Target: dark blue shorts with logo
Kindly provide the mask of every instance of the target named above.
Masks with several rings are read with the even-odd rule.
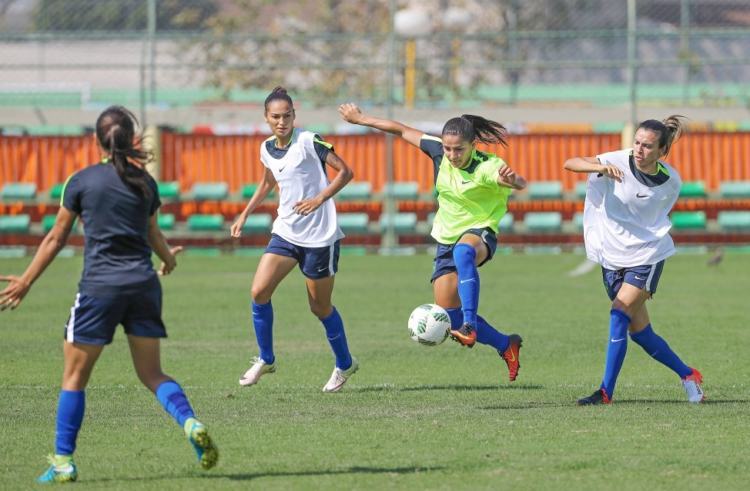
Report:
[[[656,291],[665,261],[663,260],[655,264],[631,267],[615,270],[602,267],[602,273],[604,285],[610,300],[614,300],[623,283],[627,283],[646,291],[653,295]]]

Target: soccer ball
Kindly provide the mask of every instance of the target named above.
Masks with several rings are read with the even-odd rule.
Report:
[[[409,318],[408,323],[408,329],[411,339],[423,345],[434,346],[442,343],[447,338],[451,325],[450,318],[447,312],[440,306],[433,304],[423,304],[414,309]]]

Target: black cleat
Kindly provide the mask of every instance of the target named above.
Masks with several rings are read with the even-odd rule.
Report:
[[[587,397],[582,398],[577,401],[577,405],[582,406],[590,405],[611,404],[611,400],[610,399],[603,388],[600,388],[591,395]]]

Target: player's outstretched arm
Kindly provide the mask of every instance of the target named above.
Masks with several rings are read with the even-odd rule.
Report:
[[[177,265],[176,259],[176,255],[183,251],[183,246],[170,247],[167,242],[158,224],[156,212],[149,218],[148,231],[148,238],[149,244],[152,249],[157,255],[161,259],[162,263],[158,271],[158,275],[167,275],[171,273]]]
[[[620,182],[622,181],[623,174],[622,170],[615,166],[600,162],[596,157],[574,157],[567,160],[564,165],[564,169],[578,173],[598,173]]]
[[[339,113],[344,120],[350,123],[370,127],[399,136],[414,146],[419,147],[423,132],[396,121],[365,115],[357,105],[353,103],[346,103],[339,106]]]
[[[34,257],[24,273],[19,277],[10,275],[6,276],[0,276],[0,280],[8,282],[7,286],[0,292],[0,310],[15,309],[19,305],[30,289],[33,283],[37,280],[67,242],[68,236],[76,218],[76,214],[61,206],[58,212],[55,222],[52,228],[42,241]]]
[[[270,169],[264,167],[264,176],[247,205],[230,228],[230,236],[236,238],[241,236],[242,229],[248,217],[267,196],[276,185],[276,181]]]

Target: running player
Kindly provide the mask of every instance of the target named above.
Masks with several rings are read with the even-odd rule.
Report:
[[[371,127],[399,136],[409,143],[419,148],[433,160],[438,206],[431,234],[438,244],[431,281],[433,285],[434,302],[447,310],[452,326],[450,333],[454,340],[467,347],[473,347],[476,342],[492,346],[507,364],[511,383],[516,379],[520,367],[519,356],[522,340],[518,334],[506,335],[498,331],[477,314],[480,285],[478,268],[490,260],[496,250],[498,223],[507,210],[507,201],[512,189],[524,189],[526,181],[497,156],[476,149],[477,142],[506,144],[506,130],[501,124],[477,116],[467,115],[451,119],[444,125],[440,139],[395,121],[364,115],[356,104],[348,103],[340,106],[339,111],[343,119],[351,123]]]
[[[96,121],[96,137],[103,156],[101,161],[75,173],[67,180],[54,226],[43,240],[34,258],[22,276],[1,276],[9,284],[0,294],[0,309],[16,308],[65,243],[76,218],[80,216],[85,225],[84,267],[77,295],[65,327],[63,348],[64,358],[63,380],[58,402],[55,455],[50,457],[50,467],[37,480],[41,483],[76,481],[78,473],[73,456],[85,409],[85,388],[95,364],[105,345],[111,343],[117,325],[122,324],[127,335],[136,373],[141,381],[182,428],[197,454],[201,467],[208,469],[216,465],[219,455],[204,425],[197,420],[186,396],[179,384],[161,370],[159,349],[160,339],[167,336],[161,317],[162,292],[160,282],[151,262],[152,249],[163,262],[159,273],[170,274],[176,266],[175,254],[182,248],[170,249],[157,223],[156,214],[160,204],[156,183],[143,169],[148,155],[134,146],[137,121],[131,112],[119,105],[105,110]]]
[[[603,380],[599,388],[591,395],[578,400],[579,405],[609,404],[612,400],[617,378],[626,354],[628,335],[652,357],[674,371],[681,379],[689,402],[698,403],[703,400],[702,377],[699,371],[686,365],[652,328],[645,303],[656,291],[666,258],[676,253],[669,231],[671,223],[668,216],[679,195],[681,180],[677,170],[660,159],[668,155],[672,144],[679,138],[683,130],[682,116],[671,116],[662,121],[646,120],[639,125],[634,137],[633,148],[610,152],[593,157],[575,157],[566,161],[564,166],[568,171],[589,173],[584,212],[584,239],[588,258],[600,264],[607,293],[611,301],[610,332]]]
[[[331,198],[353,178],[353,172],[335,152],[332,146],[313,133],[294,128],[295,111],[292,100],[284,88],[276,87],[265,100],[265,118],[273,134],[261,146],[260,150],[264,171],[263,178],[246,207],[231,227],[231,236],[239,237],[247,218],[278,183],[280,200],[277,217],[273,225],[271,239],[258,265],[251,288],[253,323],[260,356],[252,358],[250,367],[239,380],[241,386],[255,385],[263,375],[276,371],[275,355],[273,349],[273,312],[271,298],[276,288],[295,266],[299,266],[305,278],[310,310],[322,323],[335,358],[334,370],[322,390],[326,392],[338,392],[358,367],[358,362],[349,352],[343,321],[332,302],[335,274],[338,269],[340,241],[344,235],[338,225],[335,205]],[[336,177],[329,183],[325,170],[326,163],[338,172]]]

